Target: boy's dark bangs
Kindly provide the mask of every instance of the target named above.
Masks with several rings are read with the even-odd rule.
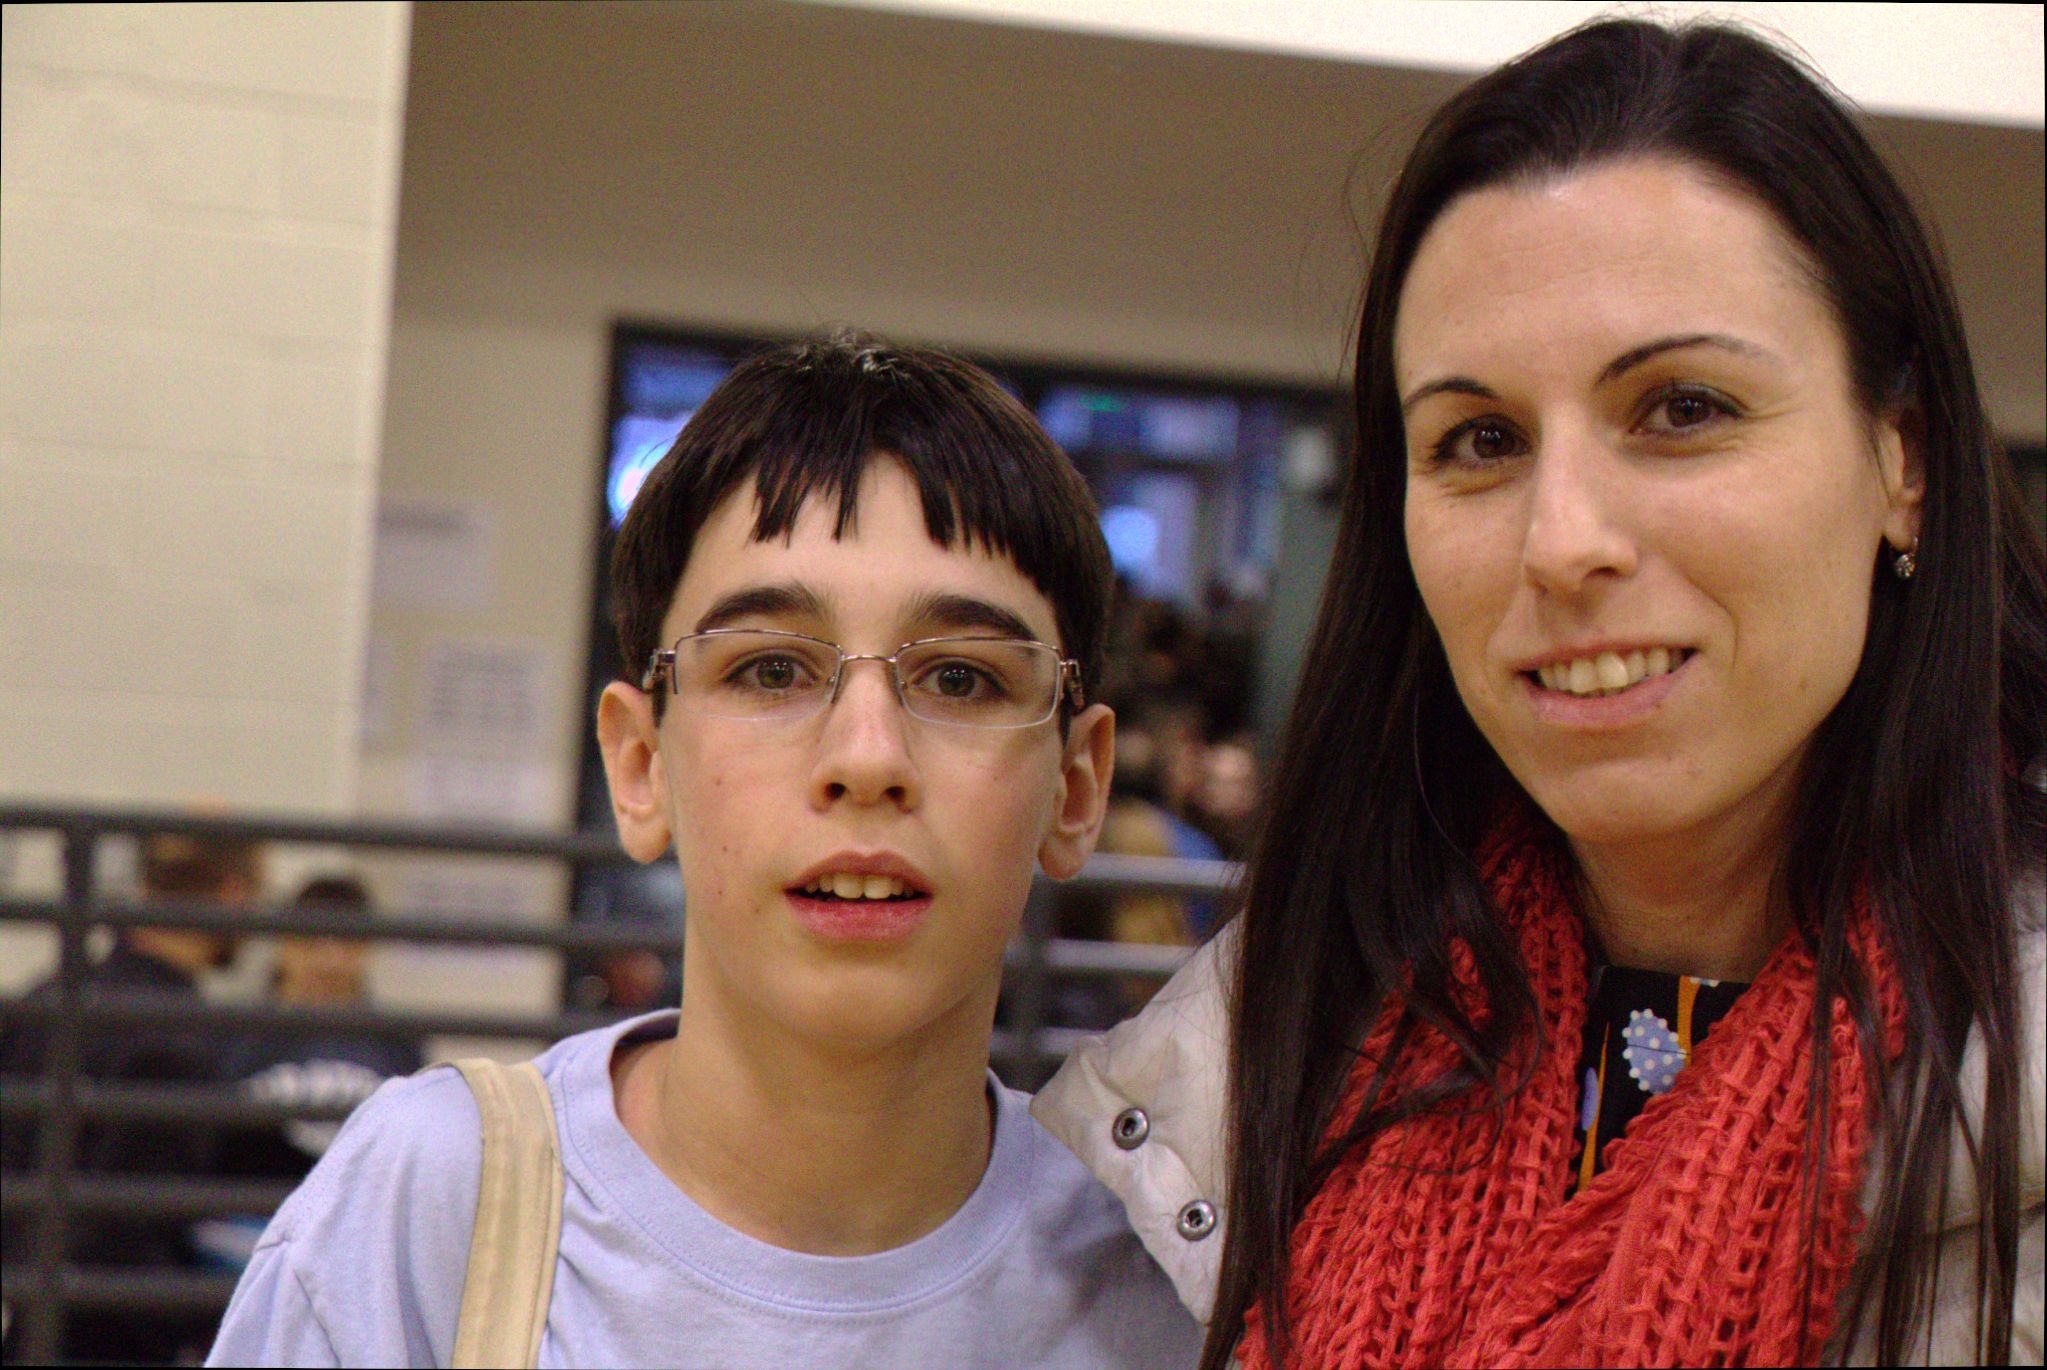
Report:
[[[941,417],[900,412],[902,406],[883,401],[862,414],[799,405],[783,410],[759,437],[752,480],[759,510],[752,534],[756,540],[789,537],[806,503],[821,498],[833,504],[835,539],[857,527],[859,483],[869,464],[876,459],[897,460],[916,485],[927,534],[948,551],[965,545],[1008,557],[1057,606],[1063,599],[1056,569],[1078,549],[1064,548],[1059,519],[1048,517],[1047,463],[1017,460],[1022,453],[1051,445],[1030,428],[1004,433],[1000,415],[966,412],[956,399]],[[1043,455],[1058,463],[1056,450]]]

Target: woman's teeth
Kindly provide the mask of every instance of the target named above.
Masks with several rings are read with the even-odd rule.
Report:
[[[1690,654],[1688,649],[1658,647],[1625,653],[1605,652],[1592,656],[1540,667],[1534,673],[1545,688],[1579,696],[1600,696],[1625,690],[1649,677],[1665,674],[1679,666]]]
[[[897,878],[879,875],[863,875],[843,872],[823,875],[810,882],[801,892],[814,896],[831,896],[843,899],[865,899],[874,900],[899,898],[909,893],[907,886]]]

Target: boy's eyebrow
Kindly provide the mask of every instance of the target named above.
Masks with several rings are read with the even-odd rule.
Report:
[[[915,625],[918,632],[934,629],[946,632],[959,632],[980,629],[1023,640],[1038,640],[1038,635],[1021,616],[1011,610],[980,598],[952,593],[928,592],[917,597],[907,607],[906,621]]]
[[[829,618],[829,610],[824,600],[809,586],[793,581],[778,584],[747,587],[722,596],[699,618],[691,631],[695,633],[728,626],[740,619],[762,617],[806,617],[819,620]]]

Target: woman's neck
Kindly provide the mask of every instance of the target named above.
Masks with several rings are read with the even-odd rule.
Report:
[[[614,1093],[621,1121],[646,1153],[691,1198],[726,1226],[783,1249],[826,1255],[864,1255],[904,1245],[941,1225],[967,1200],[985,1173],[993,1138],[993,1106],[985,1086],[991,1002],[960,1032],[938,1029],[918,1041],[869,1055],[812,1050],[756,1021],[734,1024],[715,1011],[692,1013],[688,992],[677,1037],[623,1053],[614,1061]]]
[[[1772,806],[1757,804],[1681,833],[1613,843],[1570,842],[1581,877],[1584,916],[1610,964],[1741,983],[1754,979],[1786,933],[1791,922],[1776,893],[1783,827]]]

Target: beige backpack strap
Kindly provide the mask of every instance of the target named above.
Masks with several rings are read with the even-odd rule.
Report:
[[[547,1085],[531,1061],[510,1067],[489,1059],[466,1059],[450,1063],[463,1074],[476,1099],[482,1122],[482,1166],[477,1208],[451,1365],[466,1370],[499,1370],[536,1366],[552,1290],[560,1236],[564,1183],[554,1115]]]

